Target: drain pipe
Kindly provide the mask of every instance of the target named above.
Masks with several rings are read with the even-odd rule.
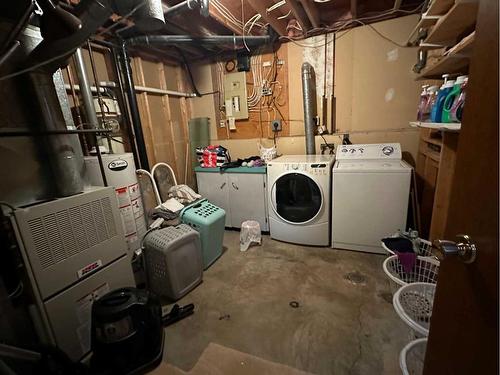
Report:
[[[302,76],[303,99],[304,115],[305,136],[306,144],[306,154],[316,154],[315,145],[315,132],[317,115],[316,88],[316,79],[314,69],[308,62],[302,64],[301,70]]]
[[[123,80],[124,90],[127,96],[127,101],[128,101],[132,125],[135,136],[135,140],[137,147],[138,157],[139,161],[138,165],[138,169],[150,170],[149,165],[140,117],[133,78],[130,64],[130,60],[125,43],[122,43],[121,51],[118,55],[119,62],[123,76]]]
[[[198,37],[187,35],[147,35],[143,36],[139,36],[130,38],[125,41],[128,46],[137,45],[166,45],[189,44],[197,44],[201,45],[206,44],[212,44],[216,45],[225,44],[232,44],[236,47],[243,44],[244,42],[249,46],[256,46],[269,43],[271,42],[271,37],[267,35],[265,36],[247,36],[225,35],[203,36]]]

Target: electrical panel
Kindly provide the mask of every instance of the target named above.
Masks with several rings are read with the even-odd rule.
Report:
[[[246,84],[246,76],[245,72],[234,73],[226,74],[224,78],[224,91],[226,111],[226,116],[236,119],[248,119],[247,89]]]

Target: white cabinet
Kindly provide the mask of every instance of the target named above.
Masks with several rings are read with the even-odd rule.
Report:
[[[226,211],[226,227],[240,228],[243,221],[250,220],[258,221],[262,231],[269,231],[267,203],[266,174],[266,167],[251,168],[251,172],[246,166],[241,168],[232,168],[221,174],[218,169],[211,169],[195,168],[196,173],[198,188],[200,194],[214,204],[222,208]]]

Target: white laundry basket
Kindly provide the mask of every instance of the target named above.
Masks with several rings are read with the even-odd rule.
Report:
[[[393,305],[396,312],[404,322],[408,325],[412,332],[411,337],[419,338],[428,336],[430,323],[431,319],[436,285],[431,283],[419,282],[402,286],[393,296]]]
[[[437,281],[440,262],[434,258],[418,256],[411,272],[407,273],[404,269],[397,255],[392,255],[385,259],[383,263],[383,269],[384,271],[391,281],[391,290],[393,293],[400,287],[410,283],[421,282],[431,283],[435,284]]]
[[[427,342],[427,338],[420,338],[410,342],[404,347],[400,353],[399,360],[400,367],[403,375],[421,375],[423,371]]]
[[[425,257],[434,257],[431,250],[432,248],[432,243],[429,241],[424,239],[418,238],[418,251],[417,255]],[[383,241],[381,241],[381,245],[384,250],[389,254],[391,255],[395,255],[395,252],[391,250],[385,245]]]

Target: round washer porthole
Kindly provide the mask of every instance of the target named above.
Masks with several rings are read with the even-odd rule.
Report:
[[[308,222],[314,219],[321,211],[323,204],[323,198],[321,190],[317,183],[311,178],[304,174],[298,173],[288,173],[279,177],[275,182],[273,186],[273,208],[277,215],[282,219],[293,224],[300,224]]]

